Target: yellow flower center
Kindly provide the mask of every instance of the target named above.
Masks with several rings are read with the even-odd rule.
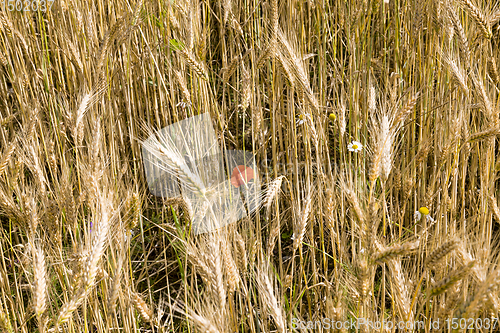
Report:
[[[419,210],[420,213],[424,215],[428,215],[429,213],[429,209],[426,207],[421,207]]]
[[[336,118],[335,114],[331,113],[329,116],[329,119],[332,121],[334,121]]]
[[[358,145],[357,144],[353,144],[352,147],[354,149],[358,149]]]
[[[304,116],[303,115],[299,115],[299,119],[302,120],[303,120]]]

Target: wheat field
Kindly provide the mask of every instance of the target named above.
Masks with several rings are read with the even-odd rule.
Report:
[[[500,3],[496,0],[292,0],[80,1],[2,1],[0,15],[0,332],[416,332],[500,332],[499,191],[500,152],[496,140],[500,133]],[[194,234],[192,222],[204,216],[187,196],[157,196],[148,185],[143,148],[151,150],[172,167],[174,176],[205,198],[207,192],[197,185],[196,170],[188,170],[178,153],[157,141],[146,146],[145,140],[162,128],[199,115],[209,116],[220,149],[250,152],[255,159],[260,204],[254,212],[209,232]]]

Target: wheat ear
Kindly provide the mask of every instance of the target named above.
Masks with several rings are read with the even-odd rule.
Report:
[[[491,196],[488,196],[488,201],[491,209],[497,222],[500,223],[500,210],[498,206],[496,198],[493,195],[489,195]]]
[[[270,207],[273,201],[277,196],[281,188],[282,183],[285,176],[279,176],[268,185],[264,199],[264,208],[265,206],[267,212],[267,216],[269,215],[270,211]]]
[[[35,308],[35,312],[40,322],[42,322],[42,316],[46,309],[46,291],[47,287],[46,274],[46,270],[45,255],[40,247],[35,247],[34,252],[34,269],[35,281],[34,286]]]
[[[8,333],[14,333],[14,330],[12,326],[8,312],[4,312],[3,309],[0,308],[0,327],[2,327]]]
[[[201,197],[204,197],[206,192],[204,184],[199,177],[190,170],[178,152],[171,148],[168,142],[169,138],[161,138],[161,141],[154,135],[151,140],[145,141],[143,143],[143,147],[154,156],[166,164],[166,166],[158,163],[156,166],[160,169],[179,179],[187,186]]]
[[[260,269],[257,273],[258,284],[259,290],[259,295],[270,312],[271,315],[274,320],[278,330],[278,332],[282,333],[286,332],[286,327],[284,317],[282,313],[282,309],[278,302],[275,295],[274,290],[269,278],[264,269]]]
[[[388,261],[394,259],[399,256],[406,255],[418,249],[420,243],[418,240],[414,242],[408,242],[404,244],[400,245],[395,245],[385,249],[376,253],[372,257],[372,261],[376,263],[383,263]]]
[[[239,270],[244,273],[247,269],[248,261],[246,247],[245,242],[242,236],[236,230],[235,235],[236,243],[237,257],[237,261]]]
[[[202,316],[195,313],[193,312],[195,311],[190,310],[188,314],[189,318],[191,318],[196,325],[200,330],[200,332],[213,333],[220,333],[220,331],[206,318]]]
[[[201,63],[197,61],[195,57],[191,52],[184,48],[183,47],[180,51],[180,52],[188,66],[192,68],[195,73],[202,79],[209,82],[209,78],[207,73],[204,67]]]
[[[440,261],[448,254],[450,253],[457,248],[459,244],[457,239],[453,239],[447,242],[446,242],[433,251],[426,259],[424,264],[425,268],[430,268],[434,266]]]
[[[225,268],[225,270],[227,277],[228,290],[231,292],[235,291],[238,287],[239,283],[239,273],[228,245],[228,240],[223,238],[221,241],[221,245],[223,257]]]
[[[96,230],[93,239],[93,243],[86,261],[83,283],[74,293],[68,302],[63,305],[56,320],[56,327],[50,330],[52,331],[60,329],[60,325],[66,322],[70,319],[72,314],[78,307],[84,299],[91,288],[94,284],[98,269],[98,263],[104,252],[110,223],[109,206],[108,200],[102,197],[100,198],[101,210],[101,218]]]
[[[467,141],[471,143],[477,141],[481,141],[487,139],[491,137],[500,135],[500,129],[496,127],[493,127],[473,134],[468,137]]]
[[[296,229],[294,233],[293,250],[294,253],[302,244],[306,229],[308,220],[309,220],[309,215],[311,211],[312,199],[311,195],[310,193],[306,199],[306,200],[304,208],[300,215],[300,219]]]
[[[469,13],[474,19],[479,26],[479,27],[482,32],[484,37],[488,39],[492,37],[492,34],[490,22],[486,17],[484,13],[470,0],[461,0],[461,3],[463,6]]]
[[[469,274],[471,270],[475,263],[475,261],[471,261],[466,265],[461,266],[452,272],[448,274],[448,276],[441,280],[435,283],[431,286],[430,295],[435,296],[442,294],[450,288]]]
[[[0,159],[0,177],[6,169],[16,148],[16,142],[12,142],[4,152],[1,158]]]
[[[134,292],[133,294],[132,292],[132,300],[135,307],[144,321],[149,322],[152,320],[153,312],[149,307],[145,301],[143,299],[140,294]]]
[[[403,317],[406,321],[413,321],[413,313],[410,307],[410,300],[408,286],[408,282],[405,274],[401,269],[401,264],[399,260],[393,258],[388,264],[391,276],[391,283],[395,301],[400,310]]]

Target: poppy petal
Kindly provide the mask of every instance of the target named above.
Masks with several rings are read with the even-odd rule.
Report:
[[[236,167],[233,170],[231,177],[231,184],[236,187],[238,187],[246,183],[252,179],[254,178],[254,174],[253,169],[249,167],[245,167],[244,165],[240,165]]]

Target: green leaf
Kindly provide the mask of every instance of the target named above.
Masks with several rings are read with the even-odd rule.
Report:
[[[172,48],[176,50],[181,50],[185,47],[184,43],[181,42],[175,39],[172,39],[169,41]]]
[[[153,15],[151,15],[151,16],[153,20],[155,25],[160,28],[163,28],[163,24],[160,20],[160,19]]]
[[[157,85],[156,80],[157,82],[156,78],[153,82],[152,78],[148,78],[148,83],[153,86],[156,87]]]

